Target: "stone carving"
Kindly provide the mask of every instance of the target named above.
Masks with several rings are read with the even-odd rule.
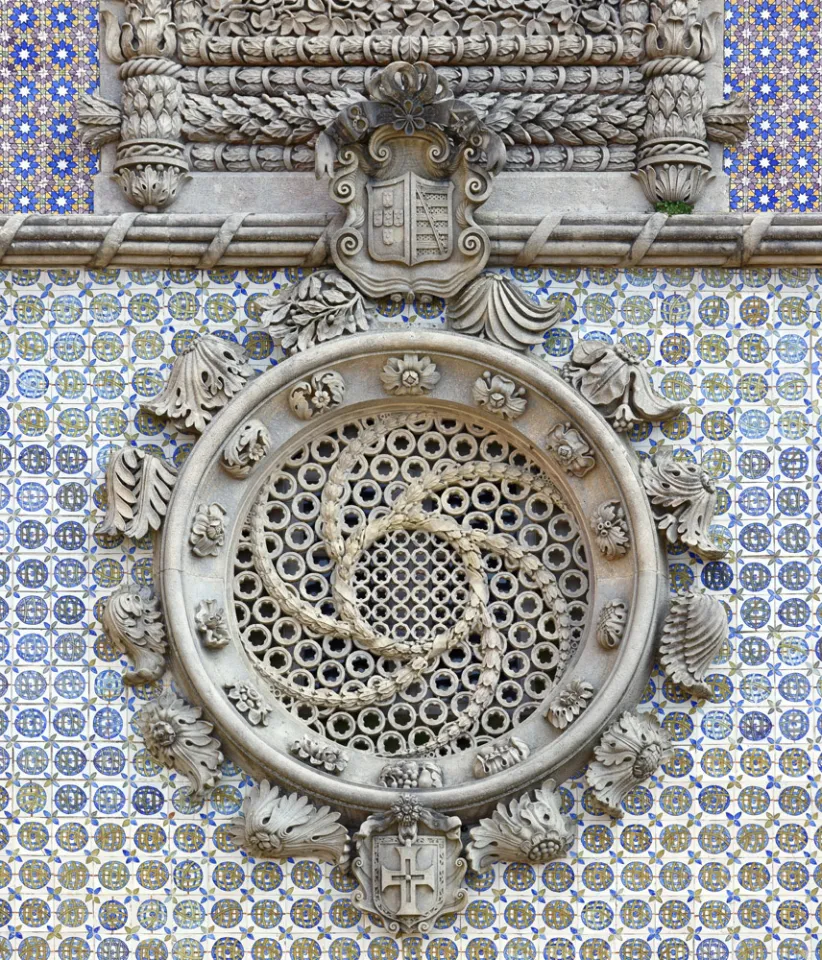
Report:
[[[443,786],[443,777],[441,769],[434,761],[428,760],[419,761],[404,759],[400,759],[387,764],[382,768],[379,778],[380,785],[393,789],[421,789],[438,788]]]
[[[530,754],[530,749],[527,744],[517,737],[509,737],[502,740],[490,743],[479,750],[475,759],[473,770],[475,777],[479,778],[496,774],[508,769],[525,760]]]
[[[581,714],[593,697],[593,686],[586,680],[575,678],[566,684],[550,701],[546,715],[552,725],[558,729],[563,730]]]
[[[584,476],[595,467],[596,462],[594,452],[589,443],[576,428],[572,427],[570,423],[556,425],[546,438],[545,445],[567,472],[579,478]]]
[[[250,683],[242,681],[232,681],[224,684],[228,698],[239,712],[245,716],[249,724],[253,726],[266,726],[271,710],[264,702],[259,692]]]
[[[299,740],[293,741],[290,748],[292,753],[301,760],[312,766],[321,768],[329,773],[341,773],[346,767],[348,759],[345,753],[337,747],[314,740],[306,736]]]
[[[343,379],[339,374],[332,370],[313,375],[309,380],[299,382],[292,389],[289,396],[289,404],[295,416],[302,420],[309,420],[316,415],[342,404],[345,394],[345,384]]]
[[[589,764],[586,779],[598,801],[616,816],[620,815],[622,802],[632,789],[653,775],[659,766],[668,756],[670,749],[670,738],[654,717],[646,713],[635,712],[626,712],[610,726],[595,749],[595,759]]]
[[[245,479],[256,464],[267,456],[271,448],[271,436],[265,425],[256,419],[251,419],[235,431],[225,445],[222,456],[223,467],[229,474],[238,479]]]
[[[218,604],[217,600],[205,600],[200,602],[195,610],[194,618],[196,627],[199,633],[204,647],[215,650],[225,647],[230,641],[230,633],[224,610]]]
[[[740,95],[735,95],[725,102],[711,106],[706,109],[703,117],[707,135],[709,140],[726,145],[734,145],[740,143],[748,134],[749,124],[753,114],[753,110],[747,99]]]
[[[144,739],[147,749],[157,762],[182,774],[188,779],[193,796],[198,797],[217,782],[223,758],[219,743],[212,735],[212,724],[202,719],[200,708],[191,705],[175,694],[171,689],[167,689],[157,698],[148,702],[137,714],[136,723]]]
[[[106,474],[106,514],[98,532],[111,536],[121,533],[138,540],[152,530],[159,530],[163,522],[177,477],[177,468],[161,458],[151,455],[137,447],[124,447],[112,454],[107,465]]]
[[[513,350],[526,351],[543,340],[544,334],[560,319],[561,309],[559,302],[541,305],[524,294],[521,289],[501,274],[488,272],[476,278],[447,303],[447,315],[451,328],[461,333],[481,336]]]
[[[711,538],[710,527],[717,501],[716,486],[712,478],[696,464],[674,459],[672,448],[662,447],[641,461],[642,480],[660,530],[669,544],[681,543],[698,553],[706,560],[719,559],[728,553]]]
[[[467,901],[467,891],[461,887],[468,866],[461,855],[461,820],[426,808],[411,796],[401,796],[387,812],[368,817],[354,837],[356,852],[351,869],[360,884],[352,899],[359,908],[379,915],[391,933],[428,932],[437,918],[443,913],[457,911]]]
[[[465,853],[472,870],[482,873],[498,861],[546,863],[564,855],[574,843],[575,833],[572,823],[563,815],[561,798],[555,788],[555,781],[548,779],[538,789],[506,804],[499,803],[490,818],[483,819],[470,831]]]
[[[277,787],[264,780],[252,788],[243,806],[243,815],[231,823],[229,828],[233,839],[240,849],[254,857],[277,859],[293,859],[311,858],[333,863],[347,860],[349,840],[348,833],[339,822],[339,814],[326,806],[317,807],[304,796],[297,793],[285,794]]]
[[[259,297],[258,303],[262,323],[266,325],[270,336],[288,352],[297,352],[346,334],[368,330],[375,307],[344,277],[332,269],[309,274],[298,283],[281,288],[275,295]]]
[[[346,222],[331,237],[331,254],[338,268],[369,296],[451,296],[483,268],[490,252],[487,236],[475,223],[472,210],[487,198],[493,177],[505,164],[505,148],[500,137],[481,122],[473,108],[454,97],[449,87],[429,64],[392,63],[365,82],[367,98],[344,108],[319,136],[316,148],[317,175],[331,178],[331,196],[346,209]]]
[[[620,4],[614,0],[596,5],[579,0],[536,0],[533,5],[508,5],[502,0],[491,0],[487,4],[473,0],[457,7],[442,0],[426,0],[421,4],[403,0],[394,3],[387,0],[355,7],[338,0],[319,0],[309,9],[290,8],[284,0],[211,0],[203,9],[206,31],[218,37],[286,37],[295,35],[307,37],[362,37],[371,34],[383,34],[388,36],[447,37],[463,34],[473,37],[513,36],[517,37],[548,36],[582,37],[588,35],[615,34],[620,30]]]
[[[103,29],[103,46],[111,61],[120,65],[119,74],[122,85],[122,119],[113,178],[117,181],[131,203],[148,211],[158,211],[174,201],[181,185],[188,179],[188,164],[182,136],[182,111],[184,95],[179,76],[183,68],[175,60],[177,53],[177,33],[174,21],[171,0],[128,0],[125,4],[125,21],[120,25],[111,11],[103,11],[100,17]],[[93,122],[86,127],[86,135],[91,141],[99,129],[99,123]]]
[[[124,674],[123,681],[127,686],[153,682],[160,679],[164,671],[167,644],[161,608],[158,600],[150,588],[133,584],[121,585],[106,601],[101,617],[103,629],[107,638],[115,648],[124,653],[134,663],[134,669]]]
[[[606,501],[595,510],[590,521],[597,547],[608,560],[613,560],[623,556],[628,552],[630,542],[627,521],[623,506],[617,501]]]
[[[660,664],[668,677],[685,688],[698,698],[711,699],[711,687],[704,682],[708,669],[728,637],[728,621],[724,606],[717,600],[705,594],[691,592],[672,598],[669,613],[664,625],[660,646]]]
[[[197,507],[193,521],[190,536],[190,542],[193,554],[200,557],[216,556],[225,541],[225,509],[218,503],[205,504],[201,503]]]
[[[597,621],[597,638],[600,644],[606,649],[614,649],[621,643],[628,617],[628,607],[622,600],[609,600],[603,606]]]
[[[624,344],[611,345],[598,341],[580,341],[574,346],[570,360],[562,369],[562,376],[590,403],[599,409],[618,432],[626,432],[635,422],[671,419],[680,413],[685,404],[666,400],[654,390],[640,357]]]
[[[396,396],[415,395],[430,393],[439,381],[440,377],[435,364],[431,362],[430,357],[423,357],[413,354],[406,354],[401,357],[391,357],[384,366],[380,378],[386,392]]]
[[[704,119],[704,64],[714,53],[713,27],[720,14],[714,14],[704,22],[699,18],[699,0],[650,0],[650,19],[645,32],[647,116],[639,156],[637,177],[648,200],[663,210],[668,205],[685,204],[683,212],[689,210],[699,197],[711,176],[711,166]]]
[[[200,434],[220,409],[243,388],[251,373],[242,348],[230,341],[212,334],[207,334],[192,339],[180,352],[174,362],[164,389],[158,396],[142,403],[140,407],[162,418],[166,418],[180,430],[192,430]]]
[[[473,383],[472,392],[474,403],[505,419],[513,420],[519,417],[524,413],[527,406],[527,401],[524,388],[513,381],[500,375],[492,375],[490,371],[486,371]]]
[[[120,128],[122,116],[120,105],[97,94],[81,94],[77,99],[77,116],[80,128],[81,138],[92,150],[98,150],[107,143],[115,142],[120,139]]]

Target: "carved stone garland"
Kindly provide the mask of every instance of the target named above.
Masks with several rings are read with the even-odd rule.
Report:
[[[667,570],[654,529],[698,548],[706,543],[715,492],[696,469],[661,452],[643,464],[641,482],[631,454],[589,403],[619,429],[650,416],[674,417],[680,408],[656,395],[644,367],[621,347],[579,343],[562,375],[497,346],[440,333],[385,333],[346,338],[289,360],[242,388],[251,371],[235,348],[196,339],[176,363],[156,410],[186,429],[205,430],[179,477],[132,447],[114,456],[108,474],[108,529],[139,535],[162,524],[174,488],[157,567],[168,633],[156,598],[146,589],[123,587],[108,600],[103,623],[110,640],[136,662],[128,683],[152,683],[162,677],[167,641],[175,647],[176,684],[201,706],[191,706],[169,687],[143,707],[138,726],[152,755],[187,776],[197,793],[214,784],[224,754],[239,756],[258,782],[233,830],[237,842],[253,856],[321,856],[352,869],[361,886],[357,902],[396,932],[426,931],[441,913],[460,908],[466,861],[481,871],[498,859],[551,860],[573,845],[573,832],[550,774],[579,767],[595,744],[586,777],[596,799],[616,817],[629,790],[657,771],[670,743],[653,717],[630,710],[642,692],[658,627],[667,607]],[[671,679],[701,697],[709,694],[705,673],[728,634],[725,610],[708,595],[690,594],[673,599],[662,633],[661,665]],[[359,827],[351,846],[338,814],[309,796],[333,802]],[[320,279],[304,291],[315,297],[348,281]],[[267,779],[282,779],[308,795],[280,793]],[[460,828],[476,821],[463,852]],[[290,305],[276,320],[288,330]],[[607,682],[619,663],[621,682]],[[591,607],[592,580],[601,599]]]

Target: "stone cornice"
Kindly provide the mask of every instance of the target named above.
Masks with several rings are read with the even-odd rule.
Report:
[[[193,267],[197,269],[298,266],[320,266],[328,261],[328,238],[333,219],[321,216],[272,216],[247,213],[224,216],[140,213],[114,215],[7,215],[0,218],[0,267]],[[822,265],[822,214],[733,214],[668,216],[664,214],[598,216],[548,215],[544,217],[489,215],[480,211],[476,217],[491,239],[490,266],[540,266],[562,264],[589,266],[740,266]]]

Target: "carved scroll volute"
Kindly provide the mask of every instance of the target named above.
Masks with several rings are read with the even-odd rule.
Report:
[[[394,62],[366,82],[366,98],[347,104],[319,136],[316,147],[316,175],[330,178],[330,196],[346,210],[345,224],[331,237],[331,254],[337,267],[370,297],[451,297],[483,269],[491,250],[488,236],[474,220],[473,210],[488,198],[493,177],[504,167],[506,154],[502,139],[484,125],[471,105],[455,98],[450,88],[430,64]]]
[[[648,61],[643,67],[647,82],[647,117],[639,153],[637,177],[650,203],[666,212],[686,212],[696,201],[711,178],[711,164],[703,115],[705,111],[704,64],[714,53],[713,27],[715,17],[703,22],[698,16],[699,0],[652,0],[645,41],[645,54]]]
[[[177,40],[171,0],[129,0],[125,6],[126,20],[120,25],[110,12],[103,15],[104,49],[113,62],[121,64],[119,73],[122,84],[122,121],[113,176],[131,203],[149,212],[160,210],[173,202],[181,185],[188,179],[188,163],[182,138],[184,92],[179,77],[183,67],[175,61]]]

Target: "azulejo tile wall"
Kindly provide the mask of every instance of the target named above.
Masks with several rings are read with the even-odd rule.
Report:
[[[88,212],[91,208],[91,178],[97,168],[97,158],[80,142],[75,114],[78,94],[94,89],[97,81],[97,0],[0,0],[0,146],[3,155],[0,176],[0,209],[4,212]],[[811,0],[725,0],[725,42],[726,94],[742,93],[749,98],[755,109],[750,135],[738,150],[726,151],[726,165],[732,180],[732,208],[755,211],[804,211],[822,208],[820,84],[820,11]]]
[[[633,435],[640,451],[659,441],[681,446],[716,477],[721,493],[715,532],[732,546],[727,560],[703,564],[681,552],[669,555],[673,582],[682,589],[693,583],[721,597],[733,612],[730,645],[716,665],[713,702],[697,705],[655,675],[645,701],[667,726],[677,748],[661,779],[634,791],[619,822],[596,814],[579,782],[564,785],[566,806],[579,825],[573,855],[544,869],[515,864],[469,878],[471,901],[463,915],[444,919],[432,936],[396,940],[351,906],[349,880],[315,862],[256,862],[233,850],[226,828],[248,790],[240,772],[226,764],[223,781],[202,804],[192,805],[178,780],[151,762],[132,720],[153,689],[122,687],[122,662],[104,640],[97,619],[101,602],[121,580],[152,581],[150,543],[100,537],[105,461],[123,443],[154,445],[181,464],[191,443],[138,410],[140,401],[158,392],[172,357],[194,332],[212,331],[244,343],[260,370],[276,360],[253,306],[258,295],[294,278],[291,271],[15,271],[3,275],[0,302],[0,617],[0,847],[0,960],[200,960],[618,960],[820,960],[820,805],[820,609],[819,444],[822,271],[566,270],[516,273],[541,298],[562,297],[566,320],[546,340],[546,362],[560,363],[579,336],[624,340],[659,366],[654,379],[666,394],[688,400],[685,412],[663,429]],[[442,315],[410,316],[397,306],[393,322],[438,325]]]

